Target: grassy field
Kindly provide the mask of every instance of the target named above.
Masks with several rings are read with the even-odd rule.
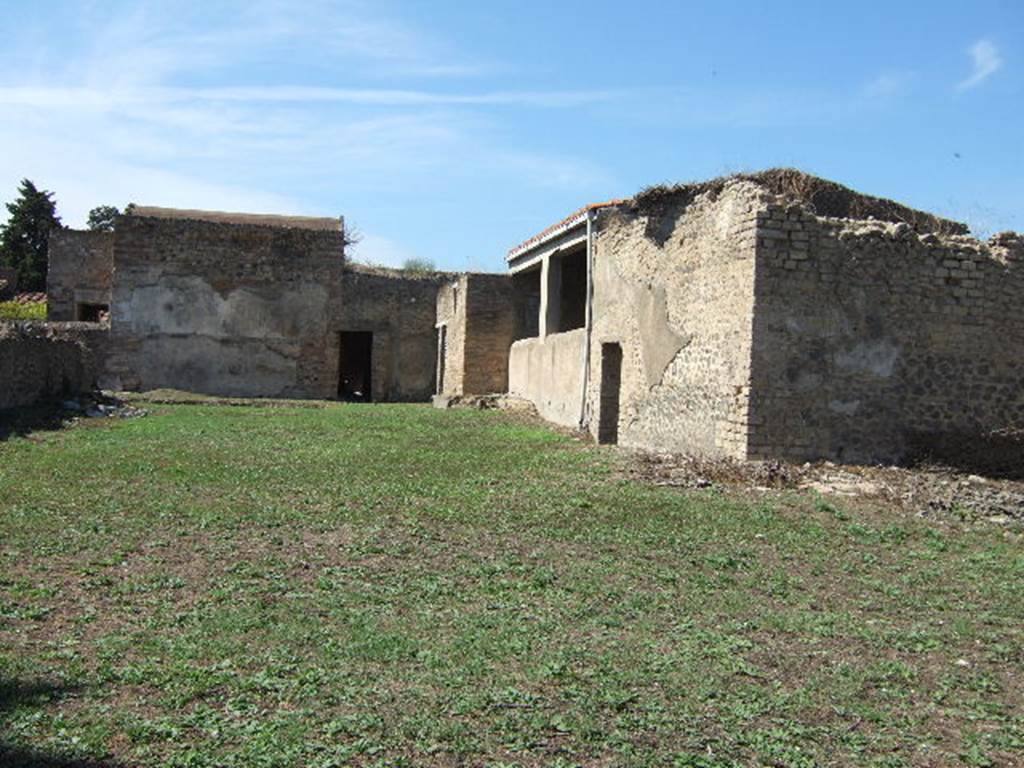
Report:
[[[1018,533],[998,527],[945,523],[793,493],[754,497],[712,490],[685,492],[623,480],[616,468],[621,456],[496,412],[439,411],[417,406],[250,407],[161,405],[148,417],[10,437],[0,448],[0,764],[214,766],[647,766],[1000,766],[1024,764],[1024,548]]]

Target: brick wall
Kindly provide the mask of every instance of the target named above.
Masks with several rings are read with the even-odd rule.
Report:
[[[511,277],[499,274],[469,273],[449,281],[440,288],[437,299],[437,324],[445,326],[446,346],[442,395],[477,395],[507,392],[509,387],[509,361],[510,347],[516,337],[517,317]]]
[[[38,402],[66,397],[93,389],[101,369],[107,334],[106,328],[97,324],[75,323],[26,323],[0,323],[0,409],[30,405]]]
[[[113,247],[114,237],[112,232],[55,229],[49,235],[47,285],[48,319],[52,321],[73,321],[79,319],[76,308],[79,304],[110,305],[113,270]]]
[[[970,237],[915,233],[907,224],[821,218],[803,208],[775,202],[758,215],[758,261],[752,367],[751,455],[804,459],[825,458],[861,462],[901,460],[916,451],[967,438],[981,439],[994,430],[1024,426],[1024,315],[1019,298],[1024,294],[1024,239],[1010,234],[982,242]]]
[[[332,312],[340,305],[344,255],[343,232],[125,215],[118,222],[114,247],[115,272],[111,311],[111,351],[108,369],[115,382],[127,389],[174,388],[219,395],[260,396],[334,397],[337,391],[337,337],[331,323]]]

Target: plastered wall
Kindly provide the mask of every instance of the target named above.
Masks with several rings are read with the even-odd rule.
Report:
[[[761,202],[761,191],[746,182],[735,182],[717,195],[703,195],[686,205],[669,206],[657,211],[644,211],[622,206],[602,213],[595,224],[593,322],[588,391],[587,427],[597,435],[601,379],[601,344],[621,343],[623,354],[618,435],[620,444],[658,450],[738,457],[745,455],[748,415],[756,214]]]
[[[344,258],[342,233],[190,220],[124,216],[118,222],[114,250],[116,266],[111,309],[111,353],[107,367],[111,385],[131,389],[173,388],[218,395],[259,396],[333,397],[337,390],[337,341],[332,335],[331,309],[340,305]]]

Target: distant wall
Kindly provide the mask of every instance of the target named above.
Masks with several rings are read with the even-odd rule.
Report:
[[[701,195],[684,205],[677,204],[654,210],[622,206],[601,213],[595,224],[593,322],[588,391],[587,425],[595,436],[598,430],[602,380],[601,345],[618,342],[622,349],[618,442],[623,445],[703,455],[745,457],[753,300],[756,211],[760,205],[760,190],[746,182],[733,182],[718,193]]]
[[[509,393],[532,401],[541,417],[558,424],[575,427],[579,424],[583,395],[583,365],[586,336],[585,328],[549,335],[545,338],[521,339],[512,345],[509,354]]]
[[[464,387],[466,336],[466,313],[467,275],[463,275],[444,283],[438,290],[436,305],[436,325],[444,328],[445,340],[444,349],[439,351],[444,357],[440,372],[442,378],[438,383],[437,391],[443,395],[461,395],[465,393]],[[505,353],[507,359],[507,347]]]
[[[0,409],[30,405],[37,402],[66,397],[90,390],[94,387],[101,367],[107,334],[106,328],[97,324],[75,323],[0,323]]]
[[[340,305],[344,250],[344,233],[335,231],[125,215],[118,220],[114,248],[115,271],[111,312],[111,351],[108,368],[112,385],[130,389],[174,388],[210,394],[245,396],[334,397],[337,391],[338,343],[330,312]]]
[[[985,244],[967,236],[918,235],[904,224],[819,218],[801,207],[775,204],[760,214],[752,366],[751,455],[808,459],[825,458],[856,462],[897,461],[919,451],[943,451],[943,446],[968,438],[980,440],[993,431],[1024,425],[1024,238],[1006,234]]]
[[[428,401],[435,392],[437,344],[435,323],[438,291],[443,282],[452,280],[450,275],[431,273],[420,275],[398,270],[379,269],[351,265],[344,270],[340,283],[341,289],[340,300],[332,305],[329,322],[334,342],[334,364],[337,371],[337,338],[340,331],[369,331],[373,333],[372,360],[372,399],[379,401]]]
[[[48,319],[52,321],[73,321],[79,319],[76,310],[78,304],[109,305],[111,301],[114,237],[113,232],[54,229],[49,235],[47,285]]]

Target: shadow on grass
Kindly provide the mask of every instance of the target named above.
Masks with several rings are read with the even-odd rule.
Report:
[[[23,437],[33,432],[44,431],[53,431],[65,428],[68,412],[62,408],[60,403],[52,402],[50,403],[0,410],[0,443],[12,437]]]
[[[7,768],[117,768],[118,763],[71,757],[12,743],[8,737],[10,713],[14,710],[24,708],[41,709],[50,702],[74,694],[80,687],[45,683],[36,683],[0,678],[0,766]]]

